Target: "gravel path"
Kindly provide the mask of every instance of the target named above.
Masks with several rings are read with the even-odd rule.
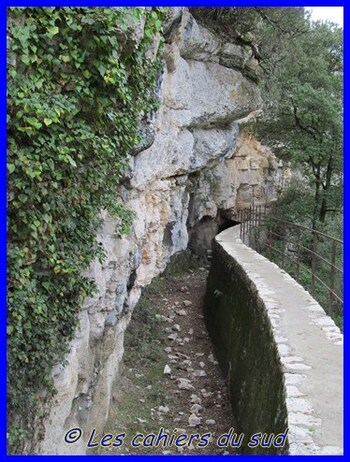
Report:
[[[114,434],[125,434],[121,447],[101,451],[99,453],[128,454],[234,454],[234,448],[225,447],[226,437],[221,439],[222,447],[217,445],[218,438],[235,426],[231,412],[225,384],[205,327],[202,311],[202,306],[206,285],[207,272],[203,267],[177,276],[165,276],[158,278],[146,291],[136,308],[125,339],[125,371],[115,396],[115,411],[113,419],[106,430]]]

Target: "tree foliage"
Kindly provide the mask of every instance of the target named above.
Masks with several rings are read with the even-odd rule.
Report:
[[[259,125],[259,133],[262,140],[270,145],[278,156],[301,170],[307,183],[313,191],[312,227],[316,227],[318,223],[324,223],[328,212],[341,212],[342,208],[342,51],[342,29],[326,23],[314,23],[307,33],[286,44],[288,55],[269,77],[264,88],[265,114]]]
[[[154,90],[160,63],[147,57],[147,52],[162,27],[163,10],[156,8],[10,8],[8,20],[8,395],[9,448],[11,452],[23,452],[24,444],[37,436],[38,422],[34,423],[53,395],[51,367],[63,358],[76,327],[79,308],[85,297],[93,291],[93,283],[82,275],[94,258],[103,259],[103,250],[95,239],[100,220],[100,209],[108,209],[119,221],[118,233],[127,233],[131,218],[116,195],[116,187],[125,170],[127,153],[139,140],[138,132],[140,119],[157,106]],[[145,20],[144,33],[139,40],[130,41],[132,28],[139,25],[141,17]]]

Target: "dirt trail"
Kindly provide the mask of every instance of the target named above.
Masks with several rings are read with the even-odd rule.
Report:
[[[224,380],[214,355],[213,348],[206,331],[202,311],[202,305],[205,292],[207,272],[203,267],[174,276],[165,276],[158,278],[148,287],[136,308],[125,338],[125,369],[123,378],[118,385],[119,391],[115,398],[116,416],[106,429],[114,435],[125,433],[122,446],[100,450],[100,454],[234,454],[234,447],[218,447],[217,442],[219,436],[229,431],[234,425]],[[175,445],[176,438],[179,447]]]

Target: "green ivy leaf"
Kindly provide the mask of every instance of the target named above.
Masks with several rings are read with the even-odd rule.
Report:
[[[46,281],[45,280],[42,284],[43,287],[48,291],[49,291],[51,286],[50,282]]]
[[[8,325],[7,328],[7,335],[11,335],[13,333],[14,329],[12,325]]]
[[[106,72],[106,69],[101,63],[97,68],[99,72],[102,77],[104,76]]]
[[[26,203],[28,199],[28,197],[24,194],[19,194],[18,199],[21,201],[19,202]]]
[[[32,126],[37,129],[39,129],[43,126],[42,125],[36,118],[28,117],[27,120],[28,123]]]
[[[58,34],[59,32],[59,28],[56,26],[52,26],[54,27],[49,27],[47,30],[49,35],[50,35],[51,38]]]
[[[7,164],[7,166],[9,174],[13,173],[15,170],[15,165],[13,164]]]

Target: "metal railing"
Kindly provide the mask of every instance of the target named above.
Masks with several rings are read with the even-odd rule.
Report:
[[[240,224],[240,236],[243,242],[276,263],[294,277],[301,285],[310,290],[312,296],[317,299],[330,316],[342,316],[343,310],[343,272],[342,267],[343,241],[321,232],[302,225],[272,217],[267,214],[268,210],[267,206],[253,206],[248,209],[241,210],[239,218]]]

